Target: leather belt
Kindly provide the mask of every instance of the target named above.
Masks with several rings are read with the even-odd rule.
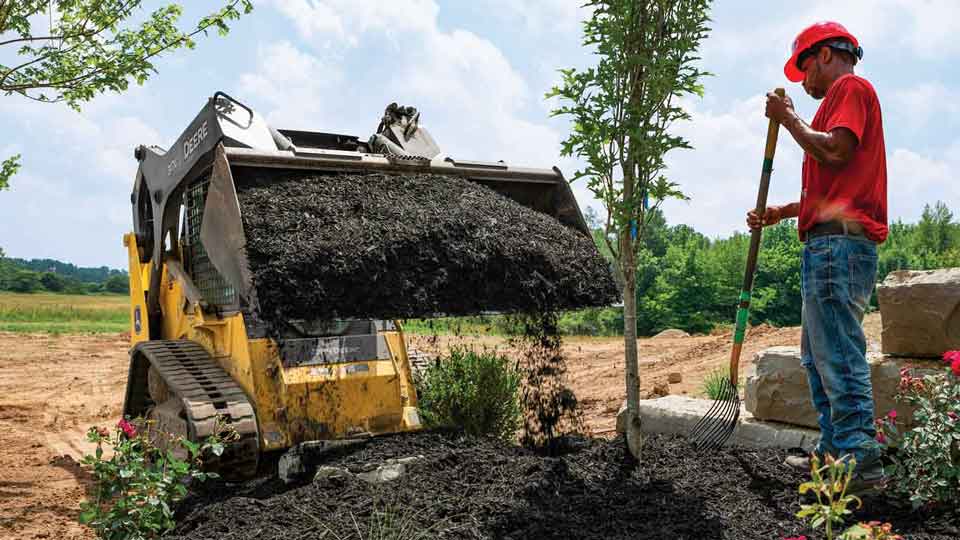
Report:
[[[827,222],[818,223],[805,232],[805,236],[808,240],[815,237],[829,235],[859,236],[860,237],[864,236],[865,231],[862,225],[855,221],[831,221]]]

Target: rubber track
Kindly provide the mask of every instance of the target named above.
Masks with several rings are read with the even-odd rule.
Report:
[[[214,432],[218,414],[240,435],[239,440],[229,444],[220,457],[210,456],[205,463],[205,469],[217,472],[227,478],[249,478],[256,474],[259,455],[257,424],[254,409],[242,389],[232,378],[210,355],[204,348],[195,342],[186,340],[158,340],[139,343],[135,350],[143,354],[161,375],[171,391],[180,398],[187,417],[189,438],[198,443]]]

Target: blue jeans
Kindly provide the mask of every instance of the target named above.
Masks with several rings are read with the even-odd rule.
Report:
[[[814,406],[817,410],[821,436],[817,451],[838,457],[852,454],[859,464],[865,465],[879,457],[879,449],[873,444],[876,434],[874,423],[874,405],[869,367],[866,358],[866,341],[862,326],[862,320],[875,284],[877,271],[877,245],[866,238],[827,234],[808,240],[803,250],[801,267],[802,313],[801,363],[806,368]]]

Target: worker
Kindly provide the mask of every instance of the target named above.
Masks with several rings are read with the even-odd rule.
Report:
[[[801,265],[802,313],[801,364],[805,366],[821,434],[814,453],[842,458],[855,457],[854,485],[874,488],[884,480],[880,446],[875,442],[874,403],[862,321],[875,285],[877,273],[877,246],[887,238],[887,179],[885,149],[880,104],[872,84],[853,72],[863,53],[857,39],[837,22],[821,22],[804,29],[793,42],[792,55],[783,68],[788,81],[801,82],[806,93],[821,102],[811,124],[802,120],[795,111],[791,97],[767,93],[766,115],[784,127],[804,152],[800,202],[766,208],[762,221],[755,211],[748,212],[747,225],[752,229],[775,224],[784,218],[798,218],[799,239],[804,243]],[[809,471],[810,457],[792,456],[786,461],[793,467]]]

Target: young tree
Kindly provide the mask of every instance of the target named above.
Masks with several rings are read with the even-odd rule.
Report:
[[[156,71],[152,62],[164,53],[184,47],[193,49],[195,35],[214,29],[224,36],[229,32],[229,22],[252,10],[252,0],[219,0],[224,6],[201,19],[188,30],[181,30],[178,24],[183,8],[176,4],[163,5],[146,15],[141,8],[142,0],[0,0],[0,58],[14,58],[9,66],[0,61],[0,93],[19,96],[43,103],[63,102],[78,111],[80,105],[107,91],[124,92],[132,80],[141,85]],[[18,167],[20,155],[15,155],[0,162],[0,189],[5,188]]]
[[[591,0],[585,5],[593,11],[584,25],[583,45],[594,50],[598,60],[595,66],[582,70],[571,69],[561,70],[564,79],[546,97],[561,97],[561,104],[551,114],[572,116],[574,129],[562,144],[562,154],[581,157],[587,165],[575,173],[574,180],[584,178],[595,197],[603,203],[607,212],[605,238],[623,277],[625,357],[628,406],[627,437],[631,452],[639,458],[642,444],[638,412],[639,378],[637,370],[636,269],[635,259],[649,218],[665,199],[685,197],[676,184],[665,177],[665,155],[675,148],[692,148],[684,138],[669,133],[673,123],[691,118],[676,100],[688,94],[702,95],[701,78],[707,74],[698,67],[698,47],[707,34],[709,0]]]

